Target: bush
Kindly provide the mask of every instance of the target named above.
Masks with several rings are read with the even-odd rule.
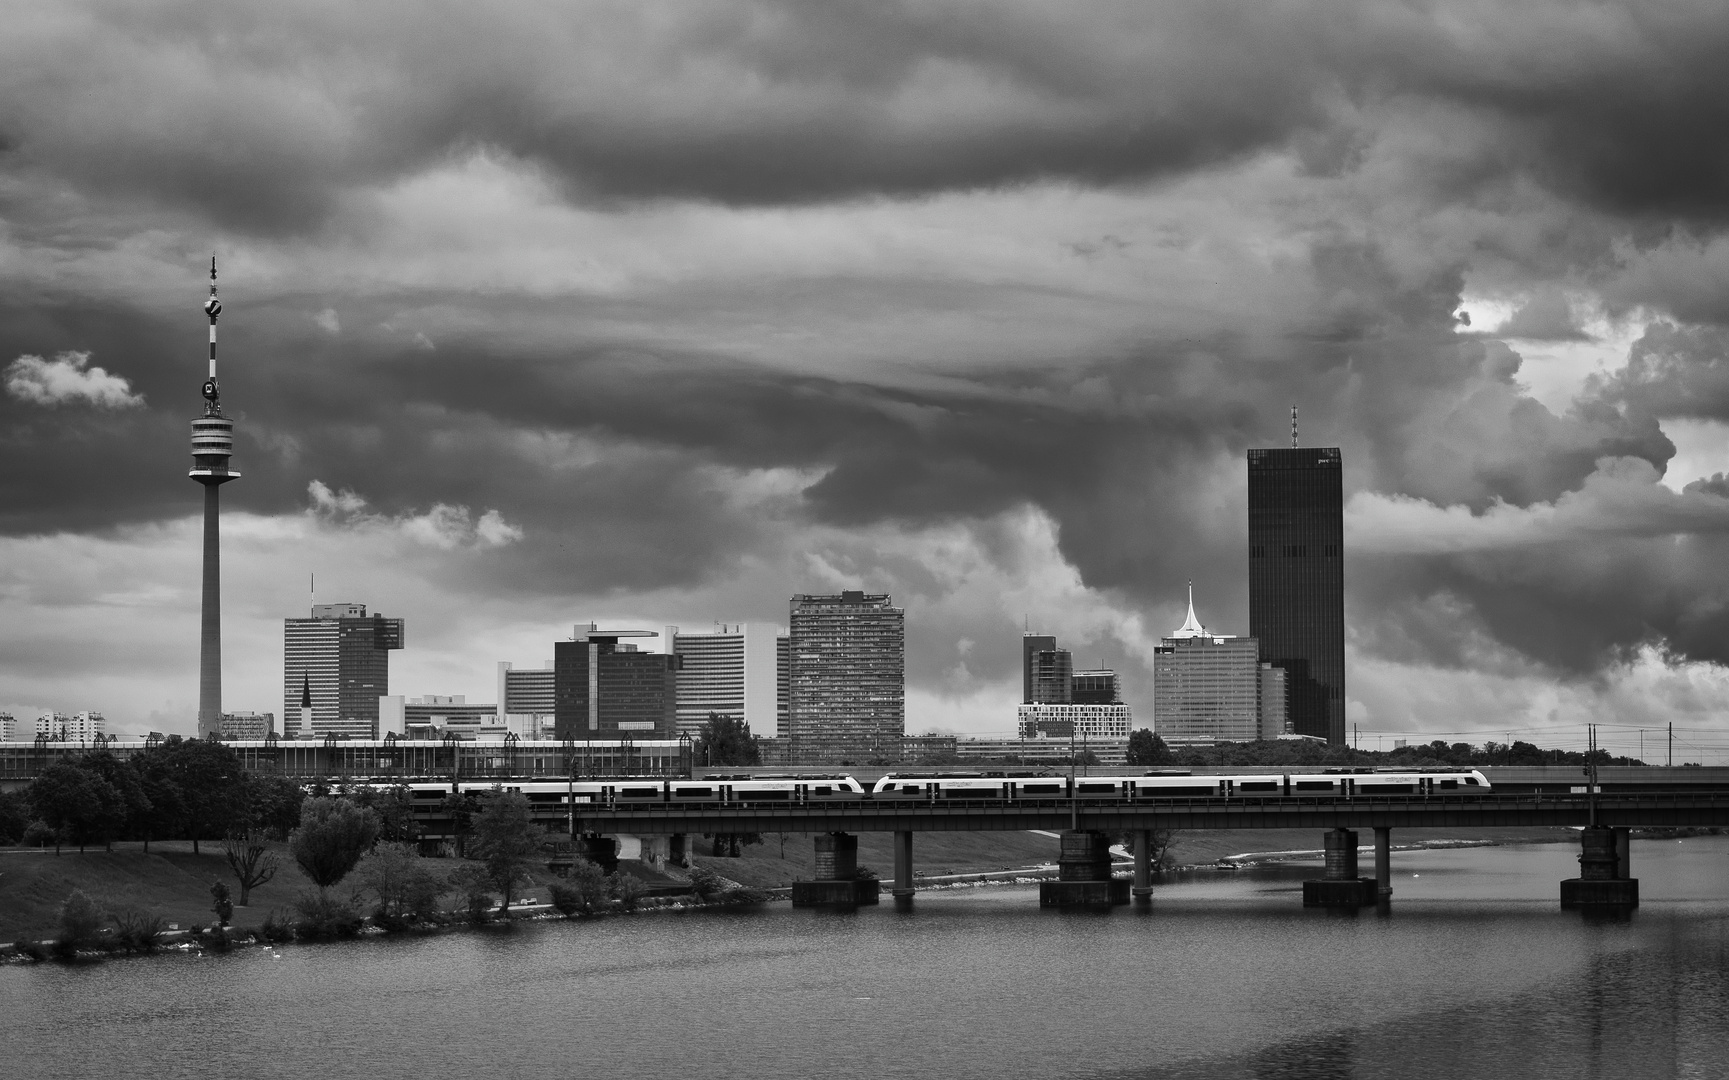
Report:
[[[18,952],[34,962],[42,962],[48,959],[50,954],[37,941],[21,939],[13,943],[14,947]]]
[[[878,880],[878,874],[874,869],[866,865],[861,864],[856,867],[854,875],[855,880],[868,881],[873,881]]]
[[[552,905],[564,915],[568,916],[578,913],[590,914],[606,906],[609,898],[609,883],[601,869],[593,863],[580,858],[575,861],[564,880],[555,880],[550,885]]]
[[[42,820],[33,820],[25,827],[21,842],[27,847],[45,847],[56,842],[56,832]]]
[[[491,904],[492,879],[483,866],[473,863],[465,863],[449,876],[449,885],[457,891],[462,903],[461,913],[472,923],[483,923],[487,921]]]
[[[57,941],[68,953],[96,944],[99,939],[102,919],[100,910],[93,900],[80,889],[74,889],[63,903],[61,910],[61,931]]]
[[[122,904],[111,909],[110,916],[114,921],[116,944],[129,952],[151,952],[156,948],[166,927],[166,922],[160,914],[131,904]]]
[[[295,927],[297,936],[312,939],[356,936],[364,920],[353,898],[339,898],[322,891],[317,893],[303,893],[295,900],[295,908],[300,917]]]
[[[730,886],[719,874],[705,867],[697,866],[692,869],[690,875],[693,893],[699,901],[706,903],[716,901],[723,897]]]
[[[268,943],[285,943],[293,940],[295,936],[293,923],[284,917],[279,909],[273,908],[266,916],[258,933]]]
[[[227,953],[231,951],[233,943],[225,926],[221,925],[214,925],[199,936],[200,943],[207,949],[215,953]]]
[[[646,883],[634,875],[620,871],[609,876],[607,880],[611,896],[627,911],[634,909],[637,903],[648,891]]]

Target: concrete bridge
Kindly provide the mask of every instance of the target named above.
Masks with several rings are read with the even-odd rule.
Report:
[[[1169,799],[1152,802],[1097,799],[1024,801],[983,800],[814,802],[805,804],[583,805],[571,824],[575,834],[677,835],[695,833],[798,832],[817,833],[819,881],[795,884],[794,903],[874,903],[877,883],[854,883],[857,832],[894,832],[895,871],[891,890],[897,904],[910,904],[913,893],[914,834],[921,831],[1062,831],[1059,880],[1041,888],[1041,902],[1054,906],[1107,905],[1151,897],[1151,831],[1158,830],[1312,828],[1324,831],[1326,877],[1305,885],[1305,904],[1351,908],[1385,901],[1390,895],[1391,830],[1411,827],[1582,826],[1582,877],[1562,883],[1563,906],[1630,906],[1638,900],[1627,857],[1629,829],[1641,827],[1729,826],[1729,786],[1710,785],[1682,792],[1488,794],[1482,795]],[[1109,838],[1124,833],[1134,838],[1135,868],[1132,882],[1110,879]],[[1374,832],[1375,877],[1357,877],[1358,829]]]

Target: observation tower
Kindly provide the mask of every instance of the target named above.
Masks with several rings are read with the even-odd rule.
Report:
[[[194,464],[188,475],[204,487],[203,556],[198,735],[203,739],[220,735],[222,666],[221,657],[219,506],[219,486],[241,475],[228,466],[233,452],[233,421],[222,414],[217,373],[216,325],[221,308],[217,293],[216,260],[213,254],[210,275],[210,296],[203,306],[210,323],[208,374],[201,391],[205,400],[203,414],[191,421],[191,447]]]

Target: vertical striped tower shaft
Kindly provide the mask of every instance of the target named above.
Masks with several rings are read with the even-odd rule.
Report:
[[[212,483],[204,486],[203,555],[198,729],[201,738],[220,733],[222,682],[220,591],[219,486]]]

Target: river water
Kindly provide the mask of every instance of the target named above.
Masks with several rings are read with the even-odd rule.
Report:
[[[1632,858],[1644,905],[1623,921],[1559,911],[1558,880],[1578,873],[1573,845],[1535,845],[1395,853],[1392,911],[1348,916],[1301,908],[1300,884],[1314,863],[1187,875],[1160,886],[1152,910],[1083,914],[1039,910],[1032,886],[921,892],[911,914],[886,905],[849,914],[795,911],[780,903],[753,910],[656,913],[576,923],[540,923],[438,937],[246,949],[224,957],[168,956],[80,965],[0,968],[0,1075],[11,1077],[564,1077],[1279,1078],[1715,1077],[1729,1075],[1729,837],[1634,842]]]

